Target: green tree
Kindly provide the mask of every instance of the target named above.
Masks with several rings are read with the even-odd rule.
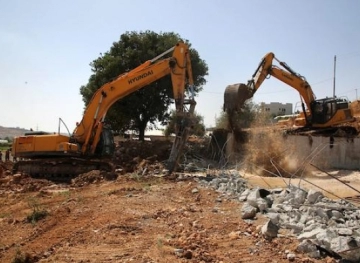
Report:
[[[8,136],[7,136],[3,139],[6,140],[9,142],[12,142],[12,138]]]
[[[204,120],[203,116],[202,116],[196,112],[194,114],[194,118],[191,133],[188,135],[204,136],[205,134],[205,127]],[[165,136],[169,136],[170,134],[175,133],[175,125],[178,120],[174,110],[171,113],[171,115],[168,123],[165,129],[164,134]]]
[[[194,83],[194,91],[196,96],[206,82],[205,76],[208,75],[208,67],[205,61],[201,59],[197,51],[191,48],[191,45],[188,40],[183,40],[179,35],[172,32],[166,33],[156,33],[152,31],[138,32],[133,31],[122,34],[119,41],[113,43],[112,47],[106,53],[102,54],[90,64],[93,73],[90,77],[88,83],[80,88],[80,92],[86,105],[88,105],[93,94],[98,89],[104,84],[112,80],[121,74],[130,71],[146,61],[151,59],[169,49],[181,40],[188,44],[190,49]],[[172,85],[170,76],[166,76],[116,102],[110,109],[107,114],[106,121],[115,132],[120,133],[130,129],[138,132],[140,141],[144,139],[144,134],[147,127],[156,127],[156,123],[165,124],[170,118],[169,105],[173,102]]]
[[[241,111],[234,114],[233,118],[237,128],[241,129],[242,128],[249,128],[256,117],[259,110],[259,107],[252,100],[248,100],[244,105],[244,106]],[[216,120],[216,125],[215,123],[216,128],[223,129],[228,129],[229,127],[229,123],[228,116],[226,112],[222,111],[219,116]]]

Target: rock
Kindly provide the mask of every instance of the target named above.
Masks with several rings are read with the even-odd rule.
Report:
[[[318,224],[315,220],[311,219],[313,220],[309,220],[306,224],[305,229],[304,227],[303,232],[308,232],[312,231],[316,229],[323,229],[327,227],[323,225],[319,223]]]
[[[316,235],[316,239],[319,245],[323,246],[324,247],[329,250],[330,248],[330,244],[332,239],[337,237],[337,234],[333,231],[329,229],[324,229],[324,230],[320,232]]]
[[[258,208],[258,206],[257,201],[259,197],[260,199],[260,192],[258,188],[251,190],[248,196],[247,197],[247,202],[252,206]]]
[[[194,194],[194,193],[198,193],[200,191],[196,188],[193,188],[191,192]]]
[[[259,198],[256,200],[257,206],[258,207],[260,212],[264,212],[269,206],[266,200],[262,198]]]
[[[341,255],[344,259],[351,260],[355,262],[360,262],[360,250],[356,248],[358,248],[359,244],[357,244],[356,240],[350,237],[339,236],[339,237],[332,239],[331,244],[331,250],[332,250],[337,253],[341,253]]]
[[[239,236],[240,232],[238,231],[234,231],[230,233],[229,236],[230,240],[234,240],[239,238]]]
[[[319,252],[316,246],[312,241],[308,240],[303,240],[297,247],[296,251],[307,254],[311,257],[314,258],[320,258],[320,250]]]
[[[244,203],[241,209],[241,215],[242,219],[252,219],[256,216],[257,208],[256,208],[248,203],[246,203],[248,202]]]
[[[328,221],[330,217],[329,216],[331,212],[330,210],[326,209],[318,208],[316,211],[316,215],[323,219],[326,219],[324,220]]]
[[[350,236],[354,233],[353,232],[351,229],[347,228],[340,228],[337,230],[338,234],[338,235],[343,236]]]
[[[285,226],[285,227],[294,231],[291,232],[296,233],[301,233],[302,229],[303,231],[304,225],[300,223],[287,223],[283,225]]]
[[[287,253],[287,259],[290,261],[294,261],[296,257],[297,256],[293,253],[289,253],[288,255]]]
[[[183,255],[184,251],[183,249],[174,249],[174,252],[176,256],[181,257]]]
[[[323,198],[323,196],[322,192],[317,191],[310,189],[307,196],[307,202],[311,204],[313,204],[317,202]]]
[[[306,224],[309,219],[309,217],[307,213],[302,213],[299,220],[299,223]]]
[[[247,196],[249,195],[250,191],[251,190],[247,189],[246,190],[242,192],[239,198],[239,202],[240,200],[242,202],[247,200]]]
[[[271,239],[275,237],[277,237],[278,232],[279,228],[276,224],[272,223],[272,221],[270,220],[261,228],[261,232],[266,239]]]
[[[297,204],[299,205],[304,203],[306,199],[307,195],[307,194],[304,190],[296,188],[292,193],[294,196],[291,203],[293,204]]]
[[[278,224],[279,224],[279,220],[280,216],[278,213],[274,213],[272,212],[265,215],[273,222],[271,223]]]
[[[309,232],[305,232],[301,234],[298,236],[298,240],[303,241],[301,240],[310,239],[314,239],[316,236],[318,234],[324,230],[320,228],[316,228]]]
[[[336,210],[332,210],[331,213],[331,217],[335,219],[338,219],[343,218],[343,214]]]
[[[276,204],[274,203],[271,208],[268,209],[268,212],[272,212],[277,213],[283,212],[283,206],[280,204]]]

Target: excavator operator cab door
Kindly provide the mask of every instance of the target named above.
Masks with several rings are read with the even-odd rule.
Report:
[[[105,157],[105,156],[109,157],[113,155],[115,148],[114,137],[112,131],[108,128],[106,128],[104,127],[101,134],[99,143],[98,144],[96,148],[95,154],[98,156],[100,156]]]

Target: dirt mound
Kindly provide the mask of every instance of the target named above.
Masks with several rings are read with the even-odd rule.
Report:
[[[9,161],[5,161],[7,162],[0,162],[0,169],[4,171],[4,172],[8,170],[9,171],[11,171],[13,166],[13,162]],[[2,173],[0,171],[0,177]]]
[[[124,174],[127,173],[148,174],[156,174],[166,169],[166,161],[168,160],[172,146],[172,141],[146,141],[142,142],[138,141],[126,141],[120,143],[116,150],[114,159],[113,161],[116,166],[117,170]],[[185,146],[180,162],[179,170],[182,170],[185,166],[181,164],[192,162],[194,160],[201,160],[209,157],[209,139],[191,137]]]
[[[8,174],[9,175],[3,176],[0,179],[0,191],[3,192],[16,192],[20,193],[31,192],[35,192],[41,190],[43,187],[52,185],[53,183],[45,179],[36,179],[24,174],[16,174],[12,175]]]
[[[71,182],[72,186],[81,187],[86,185],[99,183],[105,180],[114,180],[118,177],[117,176],[116,174],[104,171],[96,170],[94,170],[87,173],[81,174],[75,178],[71,180]]]
[[[122,169],[124,173],[133,172],[137,170],[139,165],[144,166],[144,161],[147,164],[153,164],[156,162],[162,162],[167,160],[170,154],[172,142],[168,141],[158,141],[154,142],[150,141],[134,141],[130,140],[128,141],[120,142],[116,149],[115,154],[113,161],[117,169]]]
[[[13,175],[11,174],[13,162],[0,163],[0,190],[2,193],[7,192],[32,192],[41,191],[47,187],[59,185],[58,183],[64,183],[69,184],[73,187],[81,187],[92,184],[98,184],[104,181],[114,180],[121,174],[132,173],[137,176],[150,176],[163,173],[166,169],[165,162],[168,158],[172,147],[172,142],[168,141],[145,142],[137,141],[126,141],[120,143],[117,148],[113,160],[116,167],[115,173],[96,170],[91,171],[87,173],[81,174],[71,180],[71,178],[53,178],[39,179],[20,173]],[[199,157],[204,153],[204,141],[201,139],[193,139],[185,147],[184,156],[186,160],[182,160],[182,164],[190,162],[197,167],[203,166],[199,160],[203,157]],[[189,167],[182,165],[179,167],[185,170]]]

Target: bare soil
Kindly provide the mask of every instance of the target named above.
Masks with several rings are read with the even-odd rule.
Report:
[[[123,158],[118,155],[118,166],[119,172],[117,178],[109,177],[98,171],[94,171],[80,176],[68,184],[55,183],[44,179],[34,179],[22,174],[12,175],[8,172],[11,163],[2,166],[0,178],[0,262],[165,262],[290,262],[286,257],[286,252],[290,251],[296,254],[295,262],[336,262],[330,258],[320,260],[310,259],[296,252],[297,240],[284,232],[273,240],[265,240],[258,231],[267,219],[261,215],[252,222],[243,221],[240,214],[241,204],[235,200],[228,199],[213,190],[200,187],[193,177],[195,173],[186,173],[193,176],[165,178],[161,176],[161,163],[154,156],[160,156],[164,149],[151,144],[143,145],[151,154],[147,157],[133,156],[129,149]],[[135,154],[140,145],[127,145],[126,149],[132,148]]]

